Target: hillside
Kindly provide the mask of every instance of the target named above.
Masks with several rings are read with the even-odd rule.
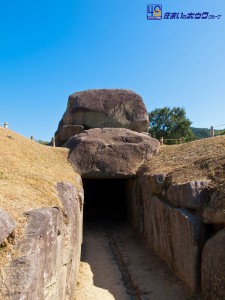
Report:
[[[197,139],[207,138],[210,137],[210,129],[206,128],[199,128],[191,127],[191,131],[192,131],[196,138]]]
[[[148,173],[157,173],[164,172],[172,176],[172,181],[181,183],[198,179],[208,179],[212,180],[212,186],[217,188],[223,192],[225,191],[225,136],[218,136],[218,137],[203,139],[183,144],[168,146],[164,145],[157,156],[153,157],[152,161],[148,163]]]
[[[196,138],[196,139],[200,139],[207,138],[211,136],[210,129],[206,128],[199,128],[191,127],[191,131],[192,131]],[[220,130],[215,129],[214,132],[215,136],[219,135],[224,134],[224,129]]]
[[[67,160],[68,150],[63,148],[55,148],[41,145],[18,134],[9,130],[0,127],[0,207],[8,213],[17,223],[16,232],[17,237],[21,237],[26,220],[22,213],[29,210],[42,207],[48,207],[61,206],[56,196],[55,185],[58,181],[70,182],[79,188],[79,178],[70,164]]]

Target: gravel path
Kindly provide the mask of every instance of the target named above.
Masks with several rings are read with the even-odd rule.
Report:
[[[130,226],[127,224],[90,223],[85,225],[84,232],[84,241],[82,251],[82,256],[75,300],[106,300],[110,299],[123,300],[135,299],[148,300],[185,300],[200,299],[200,296],[193,296],[183,284],[177,279],[173,275],[167,266],[160,260],[139,240]]]

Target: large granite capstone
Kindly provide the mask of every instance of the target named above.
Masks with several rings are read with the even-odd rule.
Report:
[[[125,128],[140,132],[147,132],[149,125],[149,117],[142,99],[140,96],[132,91],[123,89],[98,89],[94,90],[88,90],[75,93],[69,96],[67,108],[59,124],[58,129],[56,132],[56,139],[60,132],[60,139],[63,140],[61,127],[71,125],[82,125],[84,129],[99,128]]]
[[[82,133],[71,138],[65,145],[66,147],[70,148],[69,160],[78,172],[84,177],[88,178],[96,177],[111,178],[116,177],[118,178],[135,176],[142,166],[144,162],[148,161],[152,156],[158,152],[159,146],[159,141],[150,137],[146,134],[139,133],[123,128],[98,128],[85,131]]]

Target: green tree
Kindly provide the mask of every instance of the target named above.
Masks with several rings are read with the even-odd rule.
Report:
[[[173,107],[172,109],[168,107],[165,107],[160,109],[156,109],[149,113],[150,123],[149,133],[150,133],[152,137],[159,139],[162,137],[165,139],[178,139],[182,138],[187,141],[194,140],[195,137],[191,130],[190,126],[192,123],[186,116],[185,108],[181,107]],[[171,144],[175,143],[175,141],[169,141],[166,143]]]

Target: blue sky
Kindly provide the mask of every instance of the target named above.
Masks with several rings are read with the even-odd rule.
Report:
[[[225,123],[225,0],[180,0],[173,1],[117,0],[104,1],[76,0],[47,0],[31,1],[24,0],[0,1],[0,122],[8,120],[10,129],[28,137],[32,135],[37,139],[50,140],[56,129],[59,121],[66,108],[68,96],[77,91],[95,88],[124,88],[133,90],[142,96],[148,111],[165,106],[183,106],[194,127],[208,127]],[[146,6],[151,3],[163,4],[163,12],[180,12],[187,13],[208,12],[215,15],[222,15],[221,19],[209,20],[171,20],[149,21],[146,17]]]

